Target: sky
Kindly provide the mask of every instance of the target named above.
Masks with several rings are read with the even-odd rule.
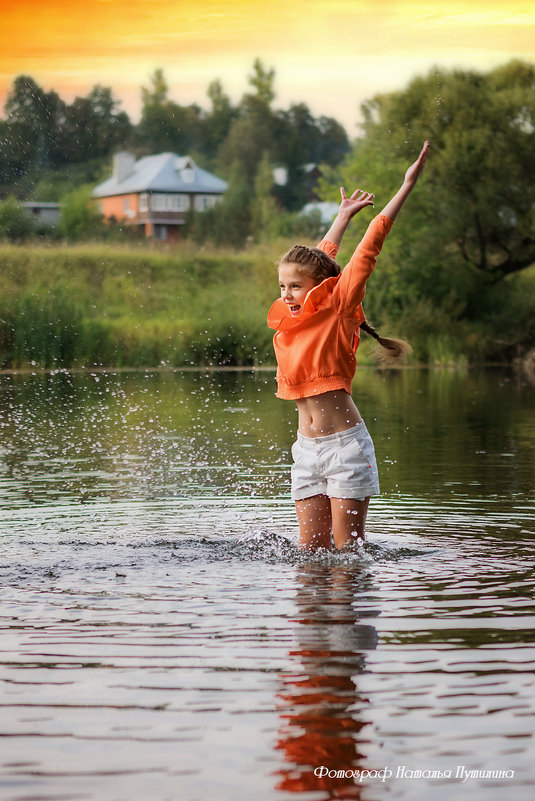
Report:
[[[445,69],[461,68],[486,71],[516,57],[535,64],[535,3],[531,0],[437,0],[425,3],[411,0],[182,0],[0,0],[0,107],[17,74],[31,75],[45,90],[55,89],[69,103],[78,95],[86,95],[96,83],[110,87],[134,121],[138,120],[141,104],[141,86],[150,86],[149,76],[156,68],[163,68],[173,100],[181,104],[196,103],[208,109],[206,91],[211,81],[217,78],[235,103],[248,88],[247,77],[257,56],[269,68],[275,68],[275,108],[286,108],[293,102],[307,102],[313,114],[333,116],[345,126],[351,136],[357,134],[361,103],[378,93],[402,89],[413,76],[425,74],[433,67]]]

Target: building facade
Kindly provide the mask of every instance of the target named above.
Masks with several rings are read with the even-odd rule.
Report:
[[[180,230],[190,210],[203,211],[215,205],[228,187],[225,181],[198,167],[190,157],[167,153],[144,157],[137,162],[131,153],[121,152],[114,155],[113,176],[95,188],[92,193],[104,218],[125,222],[129,225],[143,226],[145,236],[164,241],[174,240],[180,238]]]

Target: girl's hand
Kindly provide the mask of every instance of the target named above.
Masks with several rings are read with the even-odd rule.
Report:
[[[340,187],[342,201],[339,208],[339,213],[341,212],[351,218],[362,209],[369,205],[373,205],[374,199],[374,194],[358,189],[348,198],[345,193],[344,187]]]
[[[429,141],[426,140],[417,160],[407,169],[404,181],[405,185],[411,188],[415,185],[420,175],[423,170],[430,146]]]

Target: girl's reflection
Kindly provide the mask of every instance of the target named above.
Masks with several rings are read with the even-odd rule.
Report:
[[[361,720],[362,708],[369,702],[358,691],[355,676],[363,671],[365,663],[365,651],[376,647],[377,635],[374,626],[360,622],[360,617],[378,617],[379,611],[370,610],[368,600],[365,612],[359,614],[358,603],[371,589],[369,577],[356,565],[324,565],[310,563],[300,567],[298,574],[296,633],[297,648],[289,652],[295,663],[295,672],[282,674],[283,687],[278,695],[281,705],[281,726],[277,746],[284,754],[285,766],[278,773],[279,779],[276,789],[288,792],[304,792],[323,791],[325,799],[347,798],[359,799],[363,788],[353,777],[339,778],[319,777],[314,771],[322,766],[332,769],[350,771],[364,767],[366,737],[361,732],[366,723]]]

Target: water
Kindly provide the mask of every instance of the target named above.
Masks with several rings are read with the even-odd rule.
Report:
[[[528,800],[534,795],[535,586],[533,568],[535,522],[533,389],[504,369],[485,371],[360,371],[355,394],[376,444],[383,494],[370,507],[367,544],[359,555],[305,555],[296,550],[296,524],[288,490],[289,450],[296,431],[293,404],[276,400],[271,372],[0,375],[0,532],[2,536],[0,650],[0,796],[3,801],[80,799],[182,801],[301,801],[407,799]],[[466,771],[499,770],[503,775],[467,778]],[[324,766],[347,776],[318,776]],[[360,772],[389,769],[393,775]]]

